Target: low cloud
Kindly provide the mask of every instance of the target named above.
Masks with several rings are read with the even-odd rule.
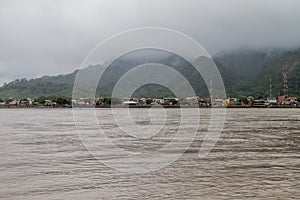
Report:
[[[299,10],[300,2],[296,0],[278,1],[266,0],[262,1],[256,0],[249,1],[233,0],[220,1],[214,0],[206,0],[202,1],[196,0],[185,1],[163,0],[131,0],[123,1],[111,0],[89,1],[77,0],[54,1],[50,0],[34,1],[1,0],[0,5],[0,84],[6,81],[24,77],[30,78],[48,74],[57,74],[70,72],[76,69],[91,49],[97,44],[113,34],[132,28],[147,26],[156,26],[174,29],[186,33],[195,39],[207,49],[209,53],[213,54],[226,50],[236,49],[242,47],[256,48],[275,47],[294,47],[299,45],[300,28],[299,24],[300,14]]]

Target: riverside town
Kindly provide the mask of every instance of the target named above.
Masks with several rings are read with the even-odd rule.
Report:
[[[241,108],[300,108],[299,97],[291,97],[283,96],[263,98],[256,99],[252,96],[237,98],[233,97],[229,97],[225,99],[221,99],[217,97],[210,98],[206,97],[197,97],[199,96],[184,98],[186,99],[170,98],[125,98],[121,99],[111,98],[98,98],[92,99],[84,98],[74,99],[56,96],[49,96],[47,97],[41,97],[33,99],[29,98],[23,99],[17,99],[11,98],[4,100],[0,98],[0,108],[60,108],[83,107],[109,107],[112,105],[122,107],[130,106],[140,108],[138,107],[160,106],[173,108],[180,107],[199,107],[203,108],[216,107]]]

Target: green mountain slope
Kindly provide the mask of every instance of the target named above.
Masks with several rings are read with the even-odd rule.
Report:
[[[160,52],[156,55],[153,54],[152,50],[145,50],[144,52],[137,54],[139,55],[131,54],[125,55],[120,58],[111,64],[109,68],[105,72],[103,78],[99,81],[99,85],[97,89],[97,95],[102,96],[110,96],[115,85],[122,75],[137,65],[148,63],[159,63],[167,65],[175,69],[187,78],[197,94],[200,96],[208,96],[208,90],[201,76],[192,66],[192,65],[182,58],[178,56],[165,52]],[[53,76],[46,76],[28,81],[25,79],[14,81],[0,88],[0,98],[4,99],[12,97],[20,99],[29,97],[34,98],[42,96],[57,95],[68,97],[71,97],[72,93],[73,85],[76,75],[78,71],[74,71],[73,73],[65,75]],[[134,95],[139,96],[151,96],[155,97],[170,96],[174,95],[167,89],[158,85],[152,84],[141,87],[138,91],[136,91]],[[233,71],[219,63],[217,64],[224,81],[225,87],[231,87],[239,78]],[[92,74],[96,74],[97,67],[102,67],[97,65],[83,69],[83,73]],[[155,56],[146,56],[148,55],[153,55]],[[87,83],[89,79],[87,76]]]
[[[44,76],[40,78],[28,80],[24,79],[18,80],[18,79],[7,84],[0,88],[0,98],[5,99],[10,98],[15,98],[20,99],[29,97],[33,98],[43,96],[47,96],[55,94],[61,96],[70,96],[72,90],[73,84],[77,71],[70,74],[54,76]]]
[[[272,96],[283,95],[283,77],[282,73],[287,71],[288,77],[289,96],[300,96],[300,51],[288,52],[277,58],[269,64],[264,66],[261,71],[256,77],[249,80],[243,80],[239,82],[228,91],[233,96],[243,96],[252,95],[258,97],[264,97],[269,96],[270,80],[271,78],[272,88]]]
[[[215,57],[215,61],[221,63],[225,66],[236,72],[240,77],[245,78],[252,78],[258,75],[264,66],[268,64],[277,58],[287,52],[285,51],[287,50],[279,49],[273,49],[255,50],[247,49],[245,50],[241,50],[227,53],[223,53],[218,55]]]
[[[229,55],[230,58],[223,59],[229,62],[222,62],[222,59],[215,59],[218,68],[222,76],[228,96],[233,96],[238,97],[251,95],[257,97],[265,97],[269,96],[269,79],[272,79],[272,92],[273,96],[282,95],[283,87],[282,73],[286,71],[288,75],[289,96],[300,96],[300,51],[289,52],[279,56],[271,61],[265,58],[260,61],[255,61],[259,56],[249,56],[253,61],[249,62],[240,68],[245,68],[250,63],[256,63],[256,74],[253,78],[251,74],[246,78],[241,77],[234,69],[238,66],[238,63],[242,64],[242,60],[236,61],[229,61],[235,56]],[[165,64],[174,68],[187,78],[198,96],[208,96],[208,90],[202,78],[189,63],[180,57],[166,52],[160,52],[156,55],[151,52],[145,51],[137,55],[133,53],[123,56],[111,64],[100,81],[97,90],[97,95],[102,96],[110,96],[115,84],[119,80],[122,75],[134,67],[146,63],[158,63]],[[72,95],[73,84],[78,71],[69,74],[56,76],[45,76],[40,78],[29,80],[23,79],[14,81],[7,84],[0,88],[0,98],[5,99],[10,97],[19,99],[28,97],[33,98],[43,96],[56,95],[68,97]],[[151,96],[155,97],[172,96],[172,93],[168,89],[152,84],[141,87],[134,95],[137,96]],[[83,68],[83,72],[94,75],[99,65]],[[268,64],[259,67],[262,60],[268,60]],[[88,83],[89,77],[86,78]]]

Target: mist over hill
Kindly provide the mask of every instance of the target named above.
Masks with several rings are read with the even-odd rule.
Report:
[[[261,71],[254,77],[249,79],[245,79],[240,81],[231,88],[229,88],[229,94],[236,96],[244,96],[251,95],[257,97],[265,97],[270,95],[270,81],[271,83],[271,95],[276,96],[283,95],[283,73],[286,72],[288,77],[288,96],[300,96],[300,50],[291,52],[290,51],[276,58],[271,62],[263,66]]]
[[[272,48],[268,49],[262,49],[258,50],[252,49],[237,50],[230,52],[226,52],[220,53],[214,57],[214,60],[220,63],[234,71],[242,78],[251,78],[257,76],[261,71],[264,65],[268,64],[278,57],[282,55],[287,52],[287,50],[276,48],[278,49]]]

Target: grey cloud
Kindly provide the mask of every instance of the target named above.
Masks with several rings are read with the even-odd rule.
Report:
[[[173,0],[104,0],[94,1],[72,0],[58,1],[46,0],[40,1],[29,0],[25,1],[9,0],[1,0],[0,5],[0,84],[8,80],[25,77],[30,78],[48,74],[57,74],[70,72],[76,69],[91,49],[97,44],[113,34],[132,28],[147,26],[156,26],[174,29],[186,33],[195,39],[207,49],[209,53],[214,54],[221,51],[235,49],[241,47],[261,48],[268,47],[293,47],[299,45],[300,28],[299,24],[300,14],[298,10],[300,6],[300,1],[296,0],[279,1],[267,0],[262,1],[256,0],[249,1],[241,0],[191,0],[187,1]]]

